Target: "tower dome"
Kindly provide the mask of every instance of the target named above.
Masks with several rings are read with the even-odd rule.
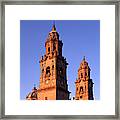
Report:
[[[26,97],[27,100],[37,100],[38,99],[37,96],[37,89],[34,85],[34,89],[33,87],[32,92],[29,93]]]
[[[59,40],[59,35],[57,31],[56,30],[55,22],[52,27],[52,29],[49,33],[47,41],[48,40]]]
[[[85,59],[85,57],[84,55],[82,62],[80,64],[80,69],[82,69],[89,68],[88,63]]]

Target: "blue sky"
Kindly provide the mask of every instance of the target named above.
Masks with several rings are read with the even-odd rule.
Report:
[[[67,70],[67,75],[68,81],[69,91],[71,91],[71,98],[75,96],[75,81],[77,77],[78,71],[78,69],[83,58],[84,55],[91,69],[91,79],[93,79],[94,85],[94,95],[95,99],[99,100],[100,98],[100,21],[98,20],[56,20],[55,23],[57,31],[58,32],[60,36],[60,40],[62,40],[63,44],[63,55],[66,59],[69,64]],[[41,56],[44,55],[45,51],[45,42],[49,32],[50,32],[52,28],[53,22],[52,20],[21,20],[20,23],[20,97],[21,99],[25,99],[26,95],[31,91],[35,83],[37,87],[39,86],[40,72],[40,68],[39,61]]]

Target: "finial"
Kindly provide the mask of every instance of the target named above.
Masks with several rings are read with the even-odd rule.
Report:
[[[34,84],[34,89],[36,89],[36,84]]]
[[[55,22],[54,20],[53,23],[52,31],[56,31]]]
[[[85,60],[85,55],[83,58],[84,62]]]
[[[53,25],[55,25],[55,20],[53,20]]]

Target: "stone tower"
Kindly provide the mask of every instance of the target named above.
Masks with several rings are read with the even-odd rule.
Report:
[[[56,30],[55,24],[54,23],[51,32],[49,32],[49,34],[45,43],[46,52],[44,56],[41,57],[40,62],[40,67],[41,71],[40,78],[40,84],[38,90],[38,99],[43,100],[68,100],[70,92],[68,90],[67,78],[66,73],[67,66],[68,64],[66,60],[62,55],[62,48],[63,44],[61,40],[59,40],[59,35],[57,31]]]
[[[92,79],[90,79],[90,69],[87,62],[86,63],[85,57],[84,57],[80,65],[80,68],[78,70],[78,77],[75,82],[76,87],[75,100],[93,100],[94,99],[93,96],[93,86],[94,82],[93,84]]]

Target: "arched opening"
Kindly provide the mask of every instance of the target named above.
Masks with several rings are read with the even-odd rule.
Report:
[[[78,91],[78,87],[77,86],[76,91]]]
[[[48,47],[48,53],[50,53],[50,47]]]
[[[49,65],[46,69],[46,74],[50,74],[50,68]]]
[[[53,52],[56,48],[56,46],[54,42],[53,47]]]
[[[81,72],[81,78],[83,78],[83,74]]]
[[[52,71],[54,69],[54,65],[52,65]]]
[[[81,86],[80,88],[80,92],[83,92],[83,87]]]
[[[42,73],[44,73],[44,69],[42,69]]]

